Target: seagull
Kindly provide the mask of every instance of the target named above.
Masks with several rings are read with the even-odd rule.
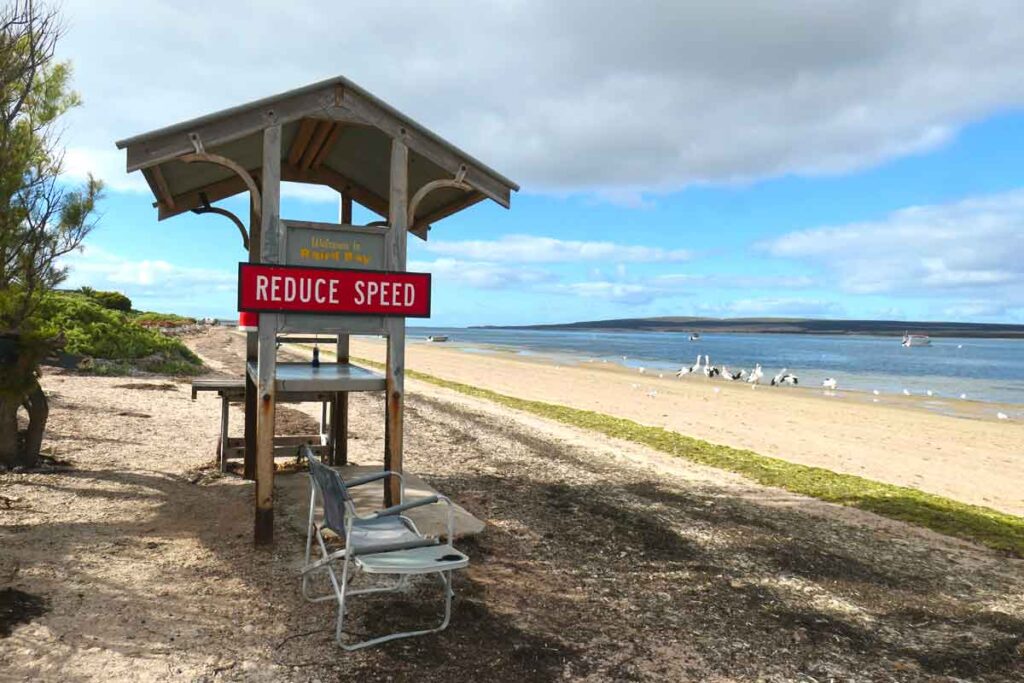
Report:
[[[911,393],[908,389],[904,388],[902,391],[903,395],[908,396],[912,395],[911,394]]]
[[[664,375],[661,373],[659,373],[658,377],[660,378],[664,378]]]
[[[960,399],[965,400],[967,399],[967,397],[966,393],[962,393],[961,395],[960,393]]]
[[[997,419],[1002,420],[1008,420],[1009,416],[1006,414],[1002,412],[997,412],[996,417],[997,415]]]
[[[880,391],[876,389],[872,392],[874,396],[878,396],[880,395]]]
[[[837,382],[835,378],[829,377],[822,382],[822,387],[825,389],[833,390],[833,391],[837,389]]]
[[[926,390],[926,394],[930,397],[933,396],[933,391],[931,390]]]
[[[638,370],[640,374],[645,374],[645,368],[643,367],[639,367]]]
[[[652,389],[646,393],[649,398],[655,398],[657,395],[657,391]]]

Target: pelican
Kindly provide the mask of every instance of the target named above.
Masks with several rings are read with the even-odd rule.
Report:
[[[719,375],[721,371],[718,367],[710,366],[709,356],[705,354],[704,359],[704,374],[710,378]]]
[[[822,386],[824,389],[833,390],[833,391],[837,389],[837,382],[835,378],[829,377],[822,382]]]
[[[755,367],[750,373],[746,381],[754,385],[758,385],[763,377],[763,371],[761,366],[758,362]]]
[[[695,364],[691,366],[687,367],[682,367],[675,375],[680,378],[686,375],[695,373],[699,371],[700,367],[701,356],[702,355],[698,354]]]
[[[732,372],[728,370],[727,366],[722,366],[721,371],[722,377],[727,380],[732,381],[741,380],[743,377],[743,371]]]
[[[783,368],[771,381],[771,386],[778,386],[785,383],[794,385],[798,384],[798,378],[794,375],[788,372],[788,368]]]

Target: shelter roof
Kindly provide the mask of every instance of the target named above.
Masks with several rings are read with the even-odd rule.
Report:
[[[187,163],[181,158],[200,151],[228,158],[260,182],[263,129],[278,122],[282,128],[281,180],[323,185],[349,195],[354,201],[387,219],[390,175],[390,139],[403,139],[409,147],[409,193],[411,197],[428,182],[461,178],[466,188],[446,187],[429,192],[418,205],[409,230],[425,238],[429,225],[487,198],[509,208],[511,192],[520,189],[518,185],[347,79],[341,76],[118,141],[117,148],[127,150],[127,171],[142,170],[153,193],[160,221],[246,191],[245,181],[226,166],[206,163]]]

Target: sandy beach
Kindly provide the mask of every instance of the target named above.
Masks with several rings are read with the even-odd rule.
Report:
[[[643,447],[549,421],[414,380],[407,381],[406,466],[486,523],[484,533],[457,544],[471,556],[471,568],[456,575],[453,625],[443,634],[345,655],[333,645],[334,606],[302,602],[297,579],[304,543],[306,476],[280,460],[276,486],[275,548],[261,553],[251,548],[253,484],[215,470],[218,399],[207,394],[191,402],[188,383],[166,377],[102,378],[49,370],[42,380],[51,397],[51,427],[45,449],[64,464],[46,471],[0,473],[0,573],[5,608],[0,613],[0,680],[281,681],[353,680],[640,681],[813,680],[1016,681],[1024,665],[1024,565],[1021,560],[924,529],[762,486]],[[376,597],[353,605],[350,622],[359,633],[376,633],[437,615],[435,587],[428,580],[398,597]],[[413,348],[409,364],[421,370],[475,373],[481,384],[501,380],[525,392],[551,368],[503,360],[484,363],[449,350]],[[383,445],[381,396],[357,393],[351,400],[351,460],[379,467]],[[188,340],[211,367],[237,375],[244,347],[240,335],[219,330]],[[568,368],[570,382],[611,386],[603,400],[613,408],[615,387],[631,398],[629,376]],[[279,407],[278,433],[308,431],[318,407],[308,404]],[[700,384],[680,384],[678,402],[706,391]],[[372,354],[378,345],[358,343],[356,352]]]
[[[499,352],[481,353],[438,344],[410,343],[406,351],[409,369],[515,396],[592,410],[674,430],[686,435],[800,463],[914,488],[1024,516],[1024,423],[991,419],[992,406],[963,401],[957,407],[961,416],[947,416],[923,409],[920,400],[891,395],[874,404],[871,396],[845,391],[829,397],[817,389],[757,387],[698,377],[679,379],[639,373],[610,363],[555,364],[541,357]],[[383,360],[384,340],[357,337],[352,343],[352,356]]]

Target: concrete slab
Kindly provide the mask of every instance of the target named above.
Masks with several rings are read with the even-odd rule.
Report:
[[[406,514],[423,534],[429,536],[442,536],[446,534],[447,514],[446,505],[436,504],[410,510]],[[360,514],[365,514],[383,507],[383,480],[363,485],[349,490]],[[456,539],[480,534],[485,528],[484,522],[474,517],[453,500],[455,535]],[[414,474],[406,472],[403,476],[405,483],[405,500],[408,501],[437,494],[436,490]],[[337,468],[343,479],[348,480],[380,471],[379,467],[371,466],[350,465]]]

